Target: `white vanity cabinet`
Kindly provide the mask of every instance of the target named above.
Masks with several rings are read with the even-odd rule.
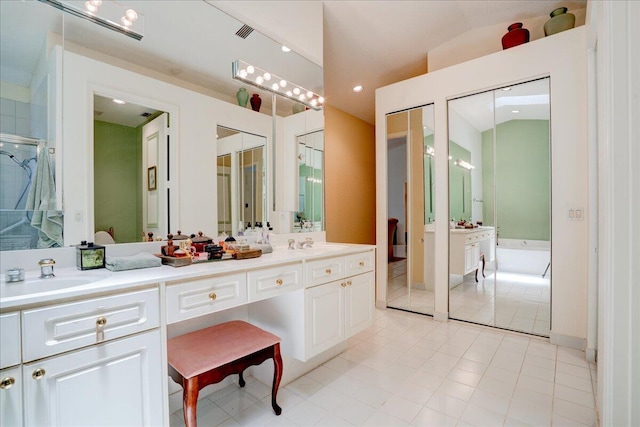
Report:
[[[0,426],[22,426],[22,378],[20,365],[0,370]]]
[[[15,384],[8,391],[17,390],[16,396],[2,396],[2,425],[48,426],[65,425],[160,425],[164,424],[162,385],[162,343],[160,330],[159,291],[157,287],[147,289],[20,311],[22,333],[17,348],[22,348],[22,365],[1,372],[15,378]]]
[[[495,257],[495,232],[493,227],[482,227],[482,228],[467,230],[462,229],[458,230],[450,230],[450,274],[463,275],[473,272],[478,266],[480,256],[481,252],[485,258],[485,262],[493,261]]]
[[[373,323],[374,307],[375,277],[373,272],[374,252],[370,251],[351,255],[315,260],[305,265],[305,277],[313,279],[310,284],[306,282],[305,299],[305,333],[306,339],[305,354],[308,359],[336,345],[357,333],[365,329]],[[324,272],[327,276],[331,276],[336,267],[345,273],[337,280],[321,282],[314,275],[313,271]],[[330,269],[331,273],[325,273]]]

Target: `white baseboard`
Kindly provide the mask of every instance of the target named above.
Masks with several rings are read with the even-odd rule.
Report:
[[[559,345],[576,349],[584,351],[586,347],[586,339],[577,337],[559,334],[555,333],[552,331],[550,335],[550,343],[552,344]]]

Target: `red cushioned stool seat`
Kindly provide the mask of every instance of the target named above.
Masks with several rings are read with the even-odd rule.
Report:
[[[271,357],[274,361],[274,377],[272,389],[272,406],[276,415],[280,415],[282,411],[275,400],[282,374],[282,360],[280,352],[280,338],[275,335],[243,321],[231,321],[168,339],[168,353],[169,373],[173,380],[183,386],[183,408],[186,427],[196,427],[196,407],[199,390],[208,385],[218,383],[231,374],[239,374],[239,383],[242,388],[245,384],[242,372],[251,365],[258,365]]]

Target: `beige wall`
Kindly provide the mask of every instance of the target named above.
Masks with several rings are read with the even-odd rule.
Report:
[[[326,238],[329,242],[376,244],[375,225],[376,206],[375,135],[374,126],[327,104],[324,109],[325,129]]]

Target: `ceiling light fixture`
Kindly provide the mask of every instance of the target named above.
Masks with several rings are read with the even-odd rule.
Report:
[[[353,92],[357,93],[362,92],[364,88],[362,87],[364,86],[358,85],[352,88]]]
[[[112,99],[113,102],[117,104],[122,105],[126,104],[126,102],[122,100],[118,99]]]
[[[75,16],[82,18],[101,26],[112,30],[138,40],[143,39],[144,25],[144,16],[132,9],[128,9],[115,1],[109,0],[101,1],[103,0],[74,1],[68,0],[37,0]]]
[[[286,53],[291,52],[291,49],[286,46],[283,45],[281,48],[282,51]]]
[[[241,60],[237,60],[232,63],[232,77],[235,79],[284,97],[300,103],[314,110],[320,110],[324,102],[324,98],[310,90],[282,78],[245,62]],[[249,70],[252,70],[257,75],[254,77]],[[273,79],[274,83],[264,83]]]
[[[511,89],[511,87],[506,87],[501,89],[504,91],[510,91]]]
[[[467,170],[471,170],[475,168],[475,166],[463,160],[459,159],[457,159],[454,163],[455,165]]]
[[[511,111],[513,112],[512,113],[516,114],[520,113],[520,111],[516,109],[515,109]]]

